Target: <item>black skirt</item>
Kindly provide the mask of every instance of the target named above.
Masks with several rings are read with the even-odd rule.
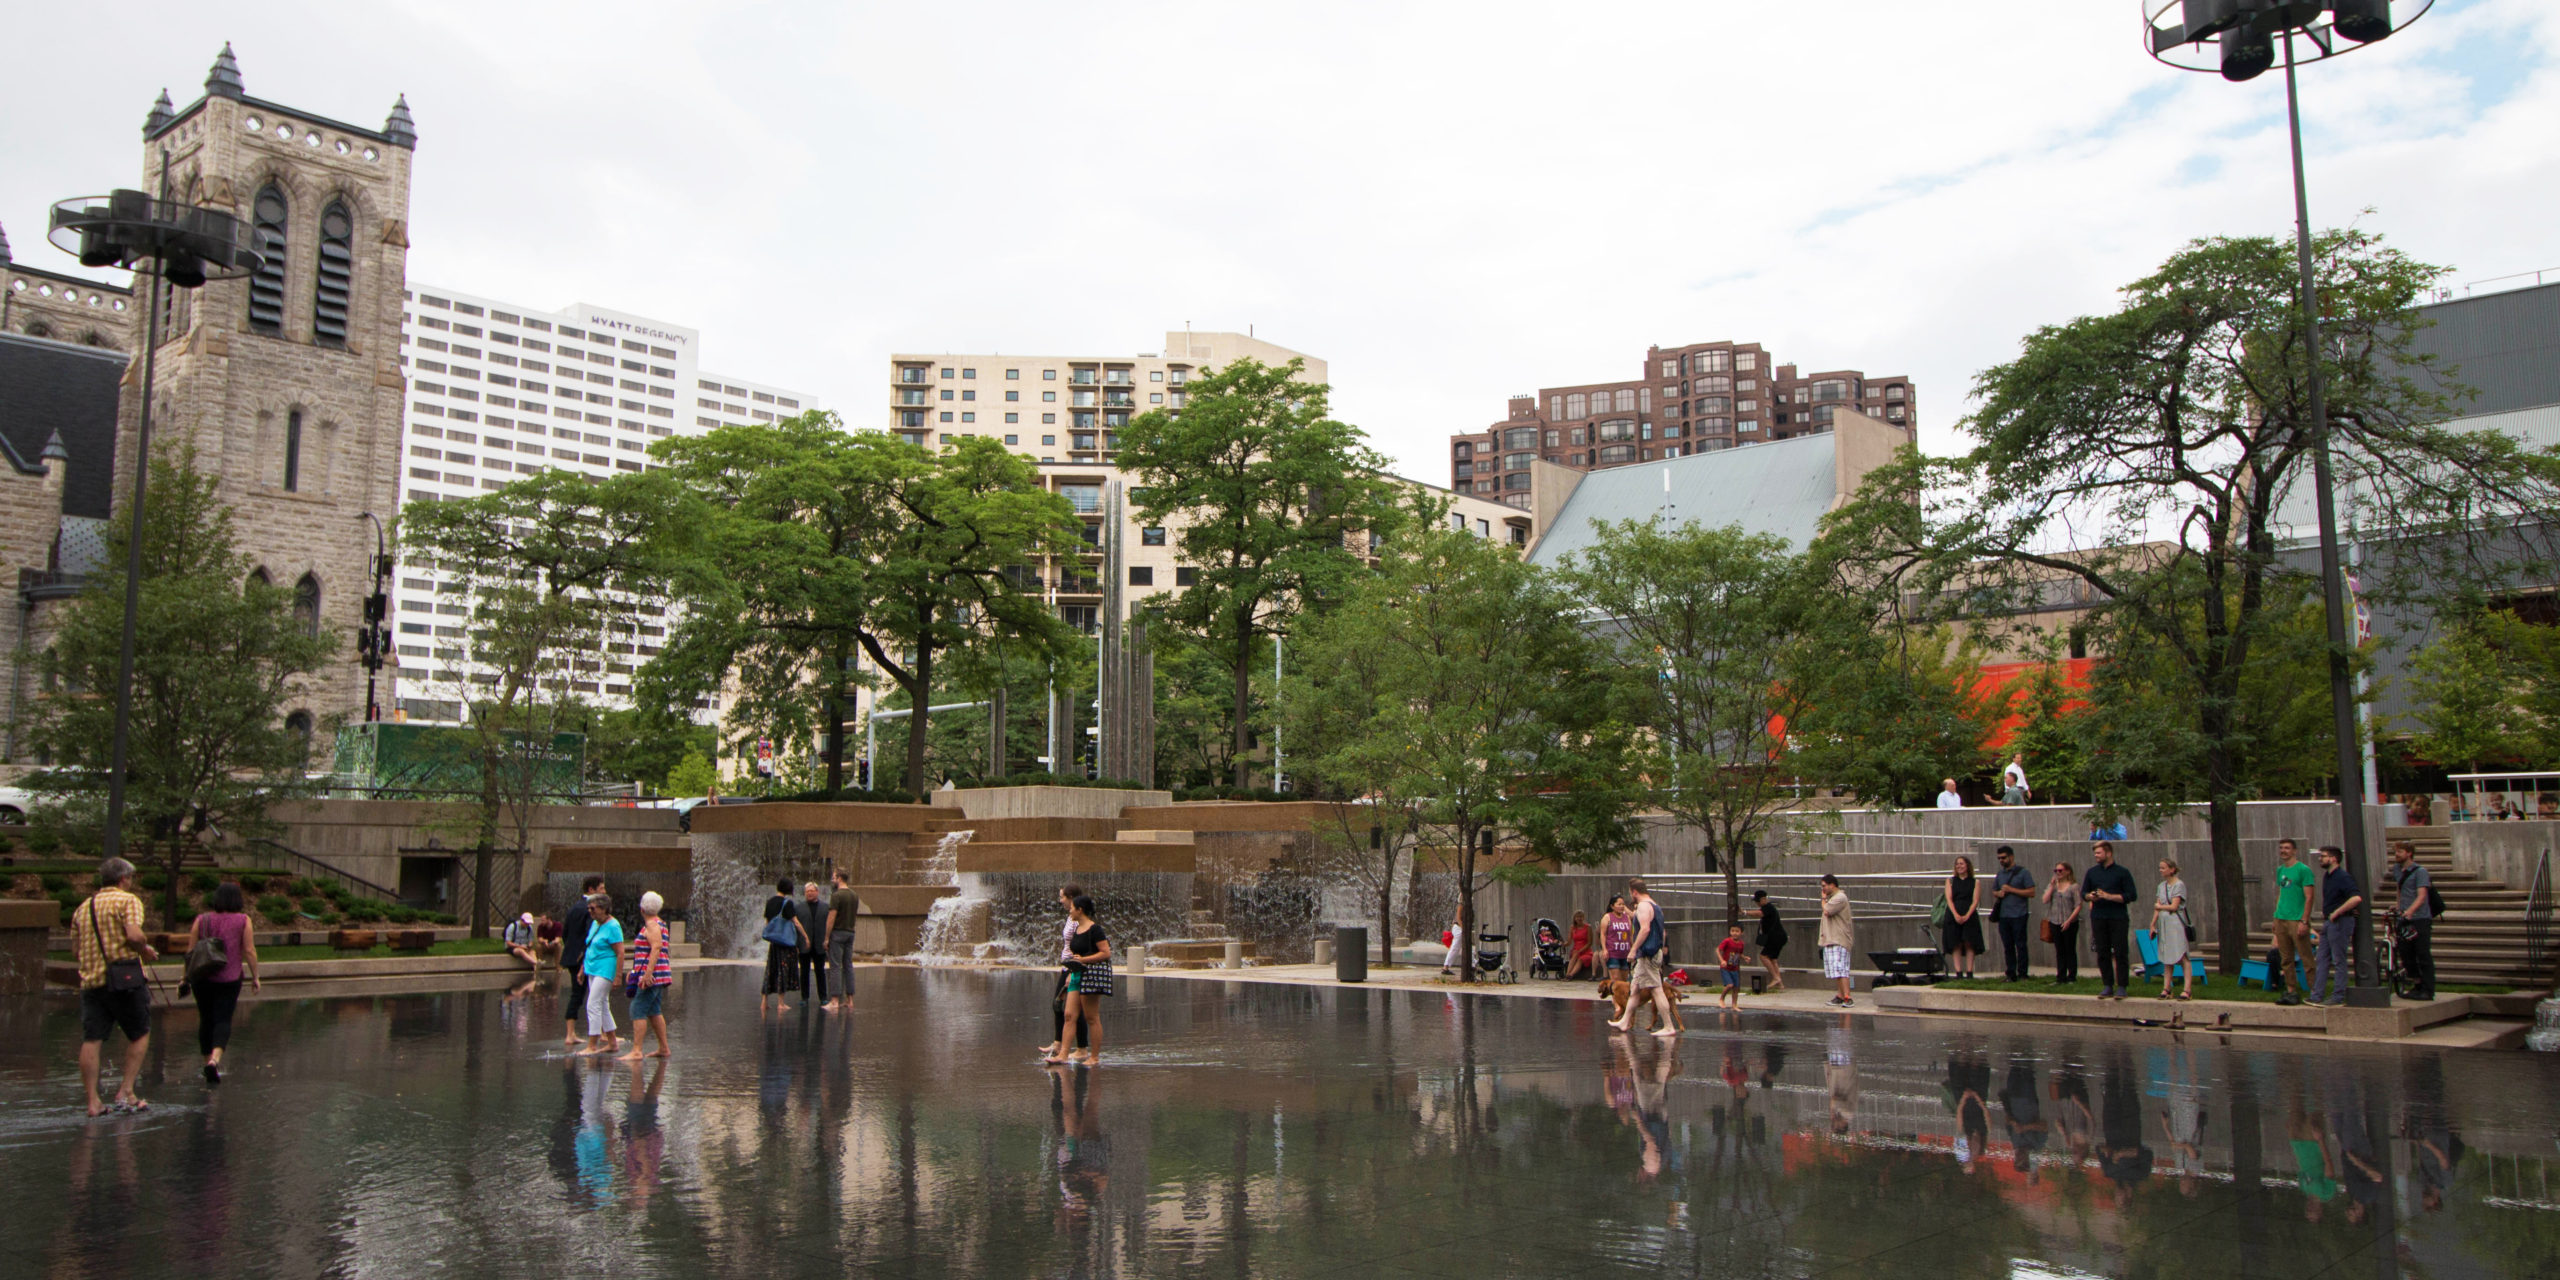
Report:
[[[1979,953],[1984,950],[1984,938],[1979,914],[1960,923],[1950,919],[1942,930],[1942,950],[1951,953],[1961,947],[1972,952]]]

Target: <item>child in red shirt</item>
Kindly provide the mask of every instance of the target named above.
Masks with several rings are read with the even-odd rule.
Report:
[[[1741,924],[1735,923],[1728,927],[1728,936],[1717,945],[1716,951],[1721,981],[1720,1006],[1739,1010],[1740,970],[1745,949]]]

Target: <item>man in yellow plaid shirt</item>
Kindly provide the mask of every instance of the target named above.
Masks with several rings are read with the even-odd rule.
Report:
[[[140,1111],[149,1105],[135,1094],[135,1086],[147,1051],[150,1032],[150,990],[116,991],[109,987],[108,968],[112,962],[131,959],[147,963],[158,957],[143,933],[144,905],[131,891],[136,868],[123,858],[108,858],[99,867],[96,893],[76,911],[71,925],[81,986],[82,1041],[78,1057],[90,1117],[106,1113],[99,1094],[102,1048],[112,1029],[121,1029],[128,1040],[124,1069],[113,1105],[119,1111]]]

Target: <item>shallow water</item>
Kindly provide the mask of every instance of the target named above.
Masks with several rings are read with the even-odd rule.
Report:
[[[688,972],[669,1001],[678,1056],[642,1069],[561,1057],[558,1000],[546,989],[247,1005],[228,1082],[209,1092],[194,1075],[192,1011],[164,1016],[146,1077],[147,1115],[90,1122],[79,1115],[75,1016],[67,1004],[0,1000],[0,1276],[800,1276],[1428,1275],[1438,1280],[1557,1275],[2517,1276],[2560,1274],[2560,1060],[2524,1054],[2457,1054],[2104,1033],[2019,1035],[1909,1020],[1689,1013],[1696,1029],[1675,1045],[1609,1036],[1585,1004],[1122,976],[1098,1071],[1040,1071],[1029,1051],[1047,1037],[1050,979],[1034,972],[864,969],[857,1013],[758,1017],[752,967]]]

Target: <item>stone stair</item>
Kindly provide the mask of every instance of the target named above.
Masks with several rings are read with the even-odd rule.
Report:
[[[1212,912],[1195,897],[1186,925],[1186,937],[1175,939],[1158,939],[1147,944],[1147,957],[1150,965],[1184,968],[1209,968],[1223,964],[1231,932],[1225,925],[1216,921]],[[1255,959],[1256,950],[1253,944],[1245,943],[1241,949],[1248,965]]]
[[[2448,909],[2435,928],[2432,941],[2439,983],[2522,987],[2532,983],[2549,986],[2554,966],[2546,961],[2537,977],[2528,971],[2528,892],[2453,866],[2449,834],[2441,827],[2395,827],[2388,830],[2388,840],[2409,840]],[[2272,933],[2261,926],[2249,934],[2249,955],[2262,956],[2272,945]],[[2387,850],[2377,850],[2377,877],[2387,865]],[[2388,889],[2375,900],[2378,907],[2397,900]]]
[[[911,833],[902,852],[902,861],[893,883],[908,885],[941,885],[947,883],[943,874],[935,868],[938,841],[944,836],[969,825],[964,818],[936,818],[925,821],[921,830]]]

